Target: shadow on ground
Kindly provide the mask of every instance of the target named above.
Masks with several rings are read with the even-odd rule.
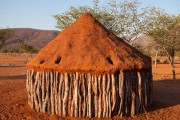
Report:
[[[0,67],[5,68],[3,69],[8,68],[14,68],[23,67],[27,67],[22,65],[16,66],[3,66],[1,65]]]
[[[152,111],[165,108],[172,106],[174,106],[180,104],[180,80],[172,81],[174,80],[160,80],[158,81],[154,81],[153,84],[153,102],[151,108],[150,107],[149,111]]]
[[[26,80],[26,75],[15,75],[11,76],[0,76],[0,80],[23,80],[21,79]]]

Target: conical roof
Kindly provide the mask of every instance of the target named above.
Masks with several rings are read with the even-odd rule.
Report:
[[[63,72],[81,72],[102,73],[113,73],[120,70],[132,70],[151,69],[151,58],[144,55],[140,52],[128,44],[123,40],[119,38],[109,31],[104,27],[89,13],[84,13],[78,20],[63,31],[54,39],[38,52],[37,56],[32,59],[27,65],[28,69],[31,69],[47,71],[49,70]]]

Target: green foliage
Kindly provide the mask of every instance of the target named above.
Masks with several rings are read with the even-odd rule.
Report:
[[[159,46],[170,58],[174,57],[176,51],[180,49],[180,18],[179,16],[171,15],[168,14],[163,12],[163,11],[152,9],[151,12],[154,13],[154,14],[148,17],[147,17],[149,21],[149,25],[148,23],[145,31],[146,33],[146,34],[150,35],[154,40],[155,44]]]
[[[175,56],[180,57],[180,51],[177,51],[175,54]]]
[[[119,37],[124,39],[127,43],[134,39],[138,38],[141,34],[146,34],[152,37],[153,41],[148,50],[143,50],[145,49],[141,46],[136,45],[135,47],[142,52],[149,55],[154,53],[151,53],[151,50],[154,49],[154,51],[164,51],[161,55],[164,55],[164,52],[168,55],[172,56],[180,49],[179,30],[180,30],[178,26],[179,26],[180,15],[176,16],[170,15],[166,13],[165,13],[160,9],[153,7],[140,8],[140,3],[136,0],[125,0],[122,2],[118,2],[115,0],[109,0],[109,4],[108,2],[105,6],[100,5],[98,0],[93,0],[93,7],[83,6],[77,7],[79,8],[72,7],[67,11],[61,14],[55,15],[54,16],[57,22],[57,29],[58,27],[61,31],[63,30],[78,19],[83,13],[88,12],[89,12],[109,30],[115,34]]]
[[[5,49],[1,52],[6,53],[20,53],[20,50],[18,49]]]
[[[132,40],[138,37],[142,31],[143,28],[145,23],[144,23],[143,19],[146,14],[147,13],[142,10],[137,10],[140,9],[139,6],[142,3],[140,3],[135,0],[136,1],[131,1],[125,0],[122,2],[118,3],[117,4],[115,0],[111,0],[109,4],[110,5],[109,10],[111,14],[112,14],[114,19],[113,22],[114,23],[113,27],[116,34],[117,35],[127,41],[130,42],[130,40]]]
[[[132,43],[134,44],[132,46],[138,50],[144,53],[143,48],[142,46],[136,43]]]
[[[57,21],[57,29],[58,27],[61,31],[68,27],[68,26],[74,22],[84,13],[89,12],[109,30],[118,36],[122,38],[126,41],[128,42],[133,39],[137,37],[141,32],[141,30],[143,27],[144,26],[143,17],[146,13],[143,11],[138,11],[138,6],[139,8],[140,3],[136,1],[128,1],[126,0],[123,2],[118,3],[114,0],[110,0],[108,4],[105,6],[100,6],[98,0],[94,0],[94,5],[92,8],[87,6],[81,6],[77,8],[73,7],[70,7],[70,9],[64,13],[60,14],[54,15],[54,17]]]
[[[1,52],[5,53],[8,53],[8,49],[5,49]]]
[[[161,11],[156,10],[155,12],[153,8],[151,12],[155,15],[149,16],[149,17],[151,21],[149,23],[146,29],[147,29],[146,33],[152,37],[157,45],[165,52],[168,57],[169,63],[170,63],[173,76],[173,80],[176,80],[176,75],[175,71],[174,62],[175,52],[178,51],[178,50],[180,46],[180,17],[175,15],[170,15]]]
[[[98,20],[102,23],[105,27],[110,29],[111,23],[110,21],[114,18],[111,17],[111,14],[105,11],[98,10],[98,8],[95,9],[97,10],[93,10],[92,8],[85,6],[81,6],[77,8],[74,7],[70,7],[70,10],[64,13],[56,15],[54,15],[54,17],[57,21],[57,29],[58,27],[61,31],[68,27],[69,25],[73,23],[84,13],[89,12]]]
[[[55,26],[61,30],[61,31],[68,27],[68,26],[74,22],[75,22],[75,20],[79,18],[79,16],[87,11],[89,11],[90,8],[85,6],[83,6],[78,8],[70,7],[70,10],[64,13],[56,15],[54,15],[54,17],[57,21],[57,26]]]
[[[37,50],[33,48],[34,47],[23,42],[21,42],[20,41],[19,46],[22,51],[22,52],[35,53],[37,52]]]
[[[0,50],[4,44],[5,40],[12,36],[14,33],[12,29],[6,28],[8,29],[0,29]]]
[[[166,56],[166,53],[163,51],[161,51],[157,54],[160,56]]]

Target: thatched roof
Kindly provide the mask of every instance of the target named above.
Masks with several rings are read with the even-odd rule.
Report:
[[[39,51],[38,55],[27,64],[28,69],[42,70],[45,71],[50,70],[62,72],[81,72],[102,73],[113,73],[120,70],[132,70],[151,69],[151,58],[144,55],[140,52],[128,44],[123,40],[119,38],[109,31],[104,27],[89,13],[85,13],[85,14],[81,16],[78,20],[63,31],[54,39],[50,42],[43,48]]]

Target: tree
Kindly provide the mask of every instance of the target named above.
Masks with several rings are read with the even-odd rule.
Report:
[[[102,11],[97,8],[95,10],[87,6],[81,6],[77,8],[74,7],[70,7],[70,10],[64,13],[56,15],[54,15],[54,18],[57,20],[56,27],[62,31],[63,30],[69,26],[69,25],[73,23],[84,13],[89,12],[98,20],[107,28],[109,28],[111,31],[110,26],[112,26],[110,20],[111,22],[113,18],[112,18],[111,14],[106,11],[107,10]]]
[[[118,3],[117,4],[115,0],[111,0],[109,4],[109,6],[110,10],[109,10],[113,17],[114,18],[112,22],[114,23],[112,27],[115,32],[115,34],[121,38],[122,38],[126,41],[129,42],[134,39],[138,38],[141,33],[145,23],[143,20],[143,19],[146,14],[146,12],[142,10],[146,8],[141,8],[141,10],[138,9],[140,9],[139,6],[141,3],[136,0],[132,1],[125,0],[122,2]]]
[[[136,1],[128,1],[126,0],[123,2],[118,3],[114,0],[110,0],[108,4],[104,7],[105,6],[100,7],[99,5],[99,1],[98,0],[94,0],[94,5],[92,8],[87,6],[81,6],[77,8],[73,7],[70,7],[69,11],[66,11],[65,13],[54,15],[54,17],[57,21],[56,25],[61,31],[63,30],[78,19],[80,16],[81,15],[86,12],[89,12],[109,30],[118,36],[122,38],[127,42],[131,42],[129,41],[132,40],[138,37],[141,32],[142,27],[143,29],[144,24],[143,17],[145,16],[146,12],[142,11],[142,12],[138,10],[140,3]]]
[[[146,34],[150,35],[154,40],[155,44],[156,44],[165,52],[168,57],[168,59],[172,69],[173,79],[174,80],[176,80],[176,76],[175,72],[174,61],[175,52],[179,50],[180,44],[180,16],[170,15],[160,10],[156,9],[152,8],[154,9],[150,9],[153,14],[148,17],[147,18],[149,22],[149,24],[147,24],[146,30]]]
[[[4,44],[5,40],[12,36],[13,34],[13,30],[8,28],[4,29],[0,29],[0,50]]]
[[[23,42],[21,42],[20,41],[19,46],[23,51],[24,49],[24,52],[32,53],[36,53],[37,51],[37,50],[33,48],[34,47]]]

